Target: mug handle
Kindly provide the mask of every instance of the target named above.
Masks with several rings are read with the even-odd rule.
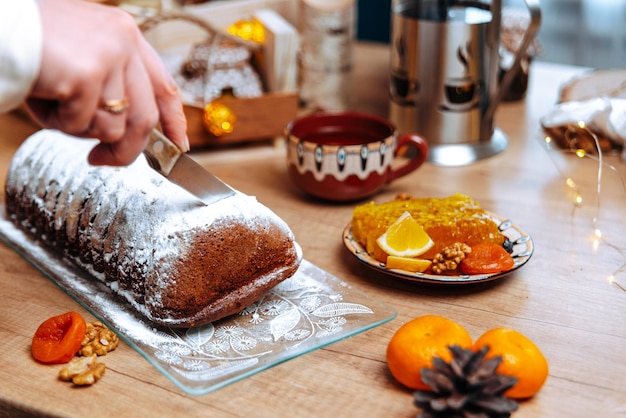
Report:
[[[414,134],[402,134],[397,142],[395,150],[394,157],[403,156],[413,152],[417,153],[407,163],[390,172],[390,174],[387,179],[387,183],[406,175],[417,169],[419,167],[425,162],[428,154],[428,145],[425,139],[418,135]]]

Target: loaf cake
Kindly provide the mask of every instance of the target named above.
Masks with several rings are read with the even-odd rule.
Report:
[[[295,273],[301,260],[301,252],[285,222],[251,196],[238,192],[207,207],[189,193],[152,170],[142,155],[129,167],[94,167],[87,164],[87,156],[96,141],[73,138],[53,130],[42,130],[27,139],[14,156],[7,176],[5,199],[7,216],[22,230],[89,274],[104,283],[153,323],[179,328],[205,324],[238,312],[259,298],[271,288]]]

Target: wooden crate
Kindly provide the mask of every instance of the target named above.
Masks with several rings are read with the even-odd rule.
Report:
[[[214,147],[245,142],[264,141],[283,135],[286,124],[298,115],[298,91],[287,91],[285,92],[267,92],[262,97],[252,98],[221,97],[215,100],[224,104],[232,110],[236,118],[233,133],[217,136],[212,135],[205,127],[202,122],[203,106],[197,103],[186,103],[184,108],[188,123],[188,136],[192,148]],[[290,0],[243,0],[243,1],[213,2],[185,7],[184,12],[205,20],[210,24],[223,30],[239,19],[247,18],[257,10],[271,8],[277,11],[293,24],[297,10],[297,3]],[[197,26],[184,21],[169,21],[151,28],[143,34],[158,51],[179,51],[183,55],[193,44],[206,38],[206,32]]]
[[[202,119],[203,109],[197,106],[185,105],[185,113],[187,117],[189,142],[192,148],[219,146],[244,142],[260,141],[281,136],[287,123],[296,117],[298,106],[298,96],[294,93],[270,93],[257,98],[235,98],[231,96],[215,100],[229,107],[233,112],[236,118],[235,127],[232,133],[227,134],[217,137],[213,135],[203,126]]]

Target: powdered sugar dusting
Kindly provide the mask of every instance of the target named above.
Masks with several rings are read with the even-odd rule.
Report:
[[[150,318],[163,305],[157,293],[145,298],[134,277],[138,275],[143,277],[148,272],[159,271],[157,289],[165,289],[175,284],[176,277],[165,269],[171,261],[185,256],[187,242],[171,238],[182,236],[185,232],[205,228],[209,225],[228,219],[253,231],[259,231],[271,224],[292,240],[293,236],[287,224],[253,197],[238,193],[208,206],[203,205],[197,198],[152,170],[143,155],[128,167],[95,167],[87,164],[87,155],[98,141],[73,138],[54,130],[42,130],[28,138],[14,157],[7,181],[7,188],[33,199],[36,212],[45,213],[52,222],[44,232],[43,241],[54,244],[66,242],[80,248],[80,254],[65,255],[124,298],[136,309]],[[42,233],[30,219],[19,220],[24,228]],[[267,278],[275,278],[281,272],[268,272]],[[87,198],[96,204],[83,205]],[[110,265],[116,265],[114,270],[109,269]]]

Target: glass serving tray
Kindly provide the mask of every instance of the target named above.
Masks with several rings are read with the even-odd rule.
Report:
[[[147,321],[113,293],[106,285],[74,266],[62,257],[28,237],[4,216],[4,206],[0,204],[0,239],[14,250],[84,307],[113,330],[126,342],[183,391],[192,395],[203,395],[293,358],[378,326],[393,319],[397,314],[394,308],[373,298],[305,260],[295,275],[277,286],[270,292],[238,314],[207,325],[186,329],[174,329],[157,326]]]

